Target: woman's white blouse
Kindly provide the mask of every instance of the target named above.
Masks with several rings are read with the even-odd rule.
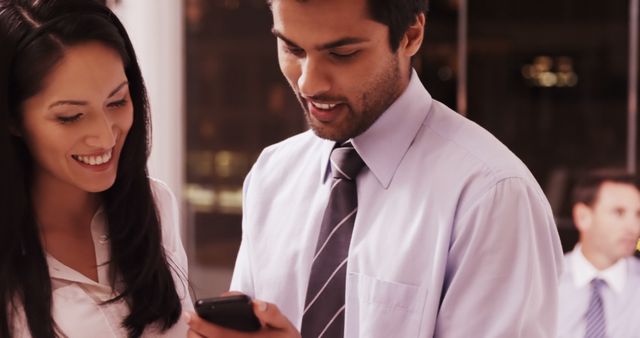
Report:
[[[127,337],[127,331],[120,325],[129,312],[128,305],[123,301],[104,305],[100,304],[114,297],[114,293],[110,284],[108,275],[109,245],[104,216],[101,209],[93,217],[91,228],[98,268],[98,283],[92,280],[65,265],[50,255],[46,255],[51,278],[53,307],[52,312],[53,318],[60,331],[70,338],[80,338],[89,337],[96,338]],[[161,222],[163,246],[170,265],[177,289],[184,310],[193,310],[193,305],[188,291],[187,276],[187,257],[180,238],[179,215],[175,197],[164,183],[156,180],[150,180]],[[160,332],[156,327],[148,327],[142,337],[185,337],[188,328],[182,321],[178,321],[174,326],[165,332]],[[14,336],[30,338],[23,312],[19,314],[14,323]]]

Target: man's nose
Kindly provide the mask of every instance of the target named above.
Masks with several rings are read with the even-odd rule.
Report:
[[[313,97],[327,93],[330,89],[330,79],[327,71],[318,60],[309,56],[302,61],[301,70],[301,74],[298,80],[298,87],[301,95],[305,97]]]

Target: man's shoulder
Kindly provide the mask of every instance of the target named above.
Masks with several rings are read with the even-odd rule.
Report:
[[[635,286],[640,285],[640,258],[635,256],[631,256],[626,259],[628,264],[627,265],[627,279],[625,289],[625,294],[631,302],[637,302],[640,298],[640,292]]]
[[[482,180],[491,185],[508,178],[521,178],[528,182],[534,182],[535,180],[526,166],[511,150],[487,130],[470,119],[457,113],[438,101],[435,101],[428,117],[425,122],[424,129],[425,136],[422,141],[428,152],[434,152],[441,153],[450,159],[455,159],[455,163],[465,163],[459,167],[455,170],[462,177],[471,177]],[[441,162],[441,166],[450,166],[451,163]],[[451,167],[442,169],[450,171]]]
[[[630,273],[631,274],[636,276],[636,278],[640,279],[640,259],[635,256],[632,256],[627,259]]]
[[[469,118],[461,115],[451,110],[439,102],[436,102],[436,108],[428,126],[433,132],[438,134],[449,143],[479,160],[487,162],[489,164],[501,164],[519,162],[517,157],[499,140],[492,134],[484,128]]]

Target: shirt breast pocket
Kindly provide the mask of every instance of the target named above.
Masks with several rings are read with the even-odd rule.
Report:
[[[406,338],[417,337],[419,332],[421,307],[420,306],[419,287],[402,283],[386,281],[358,273],[350,273],[347,277],[347,288],[346,292],[347,302],[345,318],[346,322],[346,337],[357,337],[378,338],[401,337]]]

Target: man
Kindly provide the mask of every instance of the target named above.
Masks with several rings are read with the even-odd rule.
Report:
[[[411,67],[411,59],[421,47],[425,23],[426,0],[272,0],[271,7],[281,69],[301,103],[311,130],[265,149],[244,182],[243,239],[230,288],[276,304],[304,337],[550,337],[555,335],[558,278],[563,257],[548,201],[529,171],[508,149],[483,129],[432,99]]]
[[[633,255],[640,233],[640,195],[637,178],[624,172],[608,171],[594,171],[578,182],[574,190],[573,220],[580,234],[579,241],[573,251],[566,255],[566,269],[560,281],[559,337],[636,337],[640,335],[640,322],[636,319],[638,314],[637,309],[640,302],[640,262]]]

